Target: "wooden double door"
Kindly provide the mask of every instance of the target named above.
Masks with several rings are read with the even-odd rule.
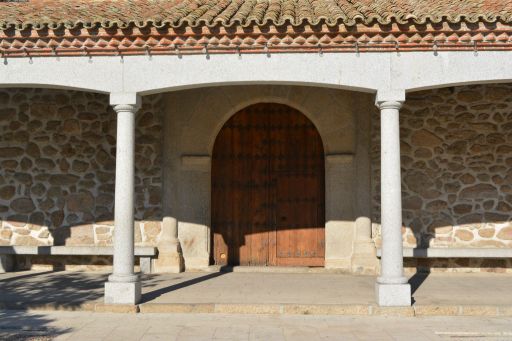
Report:
[[[318,132],[310,120],[297,110],[285,105],[269,103],[261,103],[246,108],[234,115],[224,126],[219,133],[214,146],[212,161],[212,203],[213,259],[215,264],[222,265],[324,266],[325,250],[325,207],[324,154],[322,142]]]

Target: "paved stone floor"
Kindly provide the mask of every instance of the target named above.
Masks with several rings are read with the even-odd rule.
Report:
[[[431,317],[427,316],[405,317],[320,315],[278,315],[170,313],[117,314],[82,311],[36,311],[29,309],[40,304],[78,308],[83,304],[102,301],[103,287],[107,274],[76,272],[17,272],[0,275],[0,307],[17,307],[21,310],[0,310],[0,340],[12,341],[17,340],[30,341],[69,340],[75,341],[100,340],[261,340],[489,340],[512,340],[512,317],[471,317],[453,316]],[[371,276],[357,276],[324,272],[312,273],[215,273],[189,273],[162,275],[149,275],[144,277],[143,301],[147,303],[236,303],[273,304],[277,303],[362,305],[374,303],[373,289],[375,278]],[[416,304],[512,306],[511,274],[437,274],[415,275],[411,279]]]
[[[374,304],[374,289],[375,277],[330,273],[219,273],[189,273],[158,275],[146,275],[143,279],[143,302],[158,303],[249,303],[262,304],[266,303],[325,304]],[[27,306],[44,303],[78,305],[89,302],[102,302],[103,286],[108,274],[102,273],[68,272],[26,272],[0,273],[0,306],[8,307],[17,304]],[[434,304],[453,305],[505,305],[512,306],[512,274],[446,274],[434,273],[426,277],[417,275],[412,276],[413,297],[416,303],[422,305]]]
[[[0,312],[0,340],[46,340],[96,341],[169,340],[250,340],[273,341],[288,340],[293,341],[310,340],[412,340],[416,341],[431,340],[512,340],[512,318],[444,317],[367,317],[329,316],[288,316],[204,314],[122,314],[79,312],[35,312],[11,311],[5,310]]]

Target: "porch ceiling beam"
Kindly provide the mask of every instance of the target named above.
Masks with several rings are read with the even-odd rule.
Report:
[[[320,54],[302,53],[256,54],[221,54],[174,56],[153,55],[149,56],[59,57],[5,58],[0,62],[0,87],[44,87],[78,89],[107,93],[130,92],[142,95],[184,89],[220,85],[253,84],[278,84],[305,85],[373,92],[382,89],[404,89],[408,91],[446,86],[494,82],[512,82],[512,62],[509,51],[420,51],[413,52],[331,53]]]

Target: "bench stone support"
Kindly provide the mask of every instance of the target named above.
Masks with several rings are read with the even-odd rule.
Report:
[[[181,247],[178,238],[178,233],[177,220],[172,217],[164,217],[162,225],[162,234],[158,244],[158,258],[154,259],[153,267],[154,273],[181,273],[184,269],[184,262]]]
[[[3,273],[13,271],[14,265],[14,256],[12,255],[0,255],[0,273]]]
[[[150,257],[140,257],[139,260],[140,269],[141,273],[146,274],[148,274],[152,272],[151,259]]]
[[[378,93],[376,103],[381,112],[381,224],[382,244],[381,273],[377,280],[376,287],[377,303],[381,306],[411,306],[411,290],[403,271],[403,259],[402,254],[403,250],[401,229],[402,225],[401,188],[400,153],[399,110],[405,98],[405,92],[398,92],[392,93]]]
[[[115,185],[115,216],[113,272],[105,286],[105,303],[112,304],[137,304],[141,297],[141,284],[138,274],[134,274],[134,165],[135,143],[135,115],[140,106],[140,98],[137,94],[111,94],[110,101],[117,114],[116,172]]]

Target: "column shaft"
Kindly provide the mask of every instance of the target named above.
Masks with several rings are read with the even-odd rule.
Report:
[[[376,294],[378,304],[382,306],[409,306],[411,302],[411,290],[403,271],[403,245],[401,229],[402,222],[401,187],[400,149],[399,110],[401,106],[401,101],[383,101],[378,103],[381,113],[381,232],[382,240],[381,273],[376,282]]]
[[[135,107],[128,105],[118,105],[114,107],[117,112],[117,134],[116,157],[115,198],[115,221],[114,244],[114,259],[113,274],[111,280],[124,282],[137,280],[134,274],[134,182],[135,124]]]
[[[114,248],[113,271],[105,285],[105,302],[111,304],[137,304],[141,297],[141,285],[138,274],[134,273],[134,175],[135,133],[135,114],[139,105],[129,104],[117,104],[113,108],[117,113],[116,171],[115,186],[115,210]]]
[[[380,105],[381,111],[381,226],[382,244],[381,275],[379,278],[379,283],[407,283],[406,279],[403,274],[403,255],[402,236],[401,232],[402,222],[401,185],[400,154],[399,109],[401,105],[399,102],[385,102]]]

